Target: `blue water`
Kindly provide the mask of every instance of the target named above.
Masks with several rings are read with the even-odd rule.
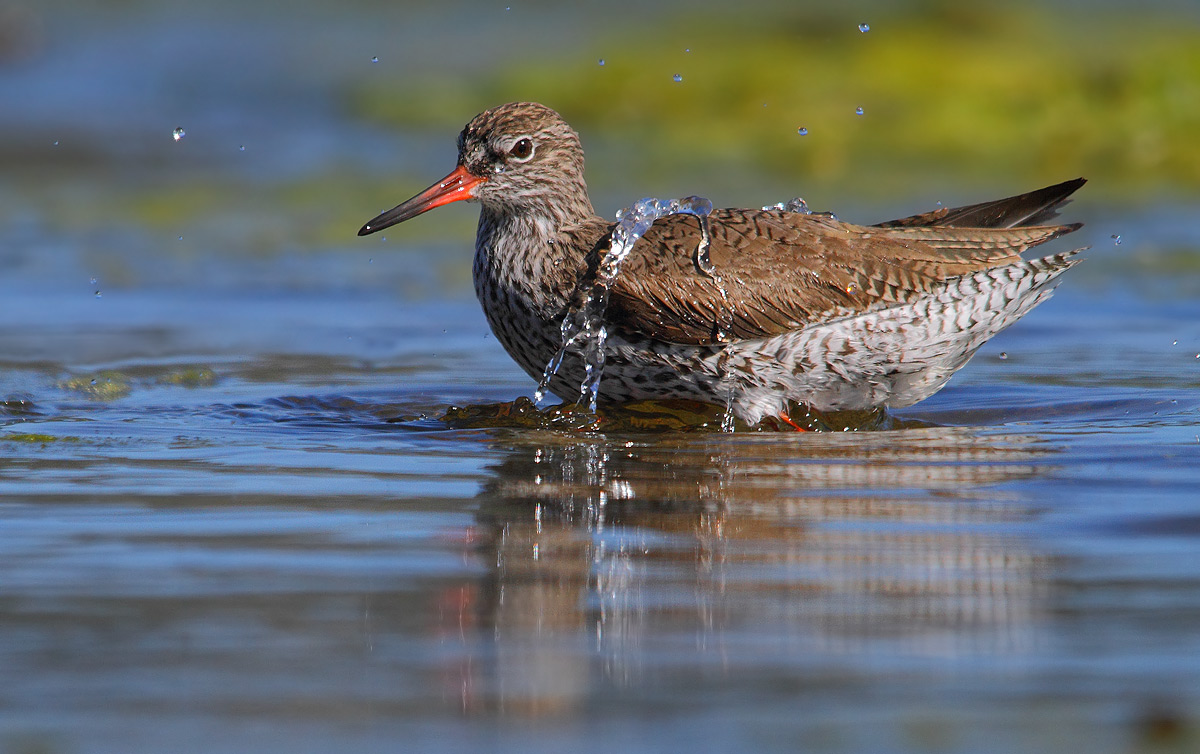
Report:
[[[84,13],[45,37],[52,53],[6,71],[0,89],[0,131],[30,155],[0,175],[0,751],[22,752],[627,751],[1189,751],[1200,745],[1200,234],[1185,200],[1118,207],[1082,192],[1067,214],[1089,224],[1072,238],[1094,246],[1049,302],[987,345],[943,392],[894,416],[925,428],[829,434],[552,431],[502,423],[469,428],[441,419],[450,406],[480,406],[531,395],[535,387],[490,336],[469,284],[472,209],[456,206],[389,231],[389,241],[352,237],[361,222],[446,172],[454,136],[392,135],[353,120],[328,103],[341,71],[374,65],[351,31],[374,28],[362,20],[322,26],[311,77],[291,76],[293,33],[312,18],[273,31],[254,13],[221,66],[246,71],[242,90],[221,88],[195,67],[208,29],[139,8],[141,23],[122,32],[129,16]],[[926,206],[873,207],[832,208],[845,219],[871,222]],[[646,192],[637,186],[607,185],[615,208]],[[282,56],[266,67],[238,51],[257,43]],[[451,9],[421,17],[445,25],[467,15]],[[736,198],[750,207],[795,193]]]

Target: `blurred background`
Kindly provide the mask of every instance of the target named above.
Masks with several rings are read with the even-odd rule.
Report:
[[[456,133],[474,113],[506,101],[532,98],[558,109],[583,135],[597,208],[607,216],[641,196],[707,195],[719,206],[757,206],[803,194],[812,205],[866,222],[893,212],[1014,193],[1080,175],[1090,178],[1085,201],[1132,209],[1193,203],[1200,186],[1200,11],[1193,2],[1055,3],[857,2],[831,9],[820,3],[611,2],[576,5],[545,2],[254,2],[2,0],[0,12],[0,228],[33,241],[87,233],[113,285],[151,274],[135,251],[152,245],[159,265],[193,273],[188,257],[349,245],[362,220],[431,183],[453,165]],[[474,212],[460,207],[404,229],[403,236],[470,241]]]
[[[38,752],[612,751],[1084,751],[1093,754],[1200,750],[1200,433],[1200,5],[1194,2],[633,2],[298,0],[0,0],[0,752]],[[861,433],[567,432],[446,410],[512,401],[535,387],[491,337],[469,282],[476,208],[458,204],[365,239],[354,236],[361,224],[448,173],[462,124],[491,105],[530,98],[557,108],[582,135],[595,207],[605,217],[643,197],[708,196],[716,206],[760,206],[799,197],[859,223],[1006,196],[1082,175],[1090,180],[1063,214],[1088,225],[1053,247],[1092,246],[1052,299],[985,347],[938,395],[896,414],[892,431]]]

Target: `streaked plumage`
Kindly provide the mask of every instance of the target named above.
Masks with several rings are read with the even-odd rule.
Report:
[[[1049,296],[1051,282],[1077,261],[1073,251],[1027,262],[1020,257],[1025,250],[1077,229],[1079,225],[1043,225],[1084,181],[1079,179],[1011,198],[958,208],[945,208],[873,226],[858,226],[819,214],[743,209],[715,210],[708,218],[712,275],[698,267],[693,255],[702,237],[700,219],[686,214],[659,218],[631,251],[610,291],[605,320],[609,335],[601,400],[683,398],[731,406],[738,417],[750,423],[785,412],[790,400],[824,411],[908,406],[935,392],[987,340]],[[488,110],[470,121],[459,137],[459,165],[445,180],[365,225],[359,235],[373,232],[450,201],[475,200],[482,205],[473,271],[476,290],[494,333],[522,368],[537,380],[560,344],[560,323],[569,306],[578,306],[610,244],[614,224],[594,215],[583,177],[583,152],[576,133],[551,109],[532,103],[513,103]],[[584,367],[578,358],[568,357],[549,388],[566,400],[578,396]]]

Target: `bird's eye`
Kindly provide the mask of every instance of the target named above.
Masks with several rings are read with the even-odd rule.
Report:
[[[516,141],[509,151],[509,155],[515,159],[523,161],[529,159],[532,155],[534,151],[533,141],[530,138],[526,137]]]

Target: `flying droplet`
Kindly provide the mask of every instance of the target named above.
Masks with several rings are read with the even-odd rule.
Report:
[[[93,295],[97,298],[101,298],[102,295],[100,290],[96,290]]]
[[[847,284],[845,288],[845,292],[850,295],[853,295],[858,293],[860,289],[859,285],[855,281]]]
[[[682,75],[677,73],[678,74],[674,74],[673,79],[676,83],[682,82],[683,78]]]
[[[800,127],[797,132],[799,135],[804,136],[808,135],[808,129],[805,127]]]
[[[606,64],[606,60],[604,58],[600,58],[598,61],[598,65],[600,66],[604,66]]]
[[[1121,245],[1122,241],[1120,234],[1113,234],[1111,237],[1114,242],[1114,245]]]
[[[1173,340],[1172,342],[1172,346],[1173,346],[1177,345],[1178,341],[1177,340]],[[95,282],[94,280],[93,278],[93,282]]]
[[[1005,352],[1001,352],[999,355],[999,359],[1002,360],[1007,360],[1009,355]]]
[[[239,151],[244,152],[245,150],[245,146],[243,145],[239,145]]]
[[[90,279],[90,284],[94,285],[98,282],[97,278],[93,277],[91,278]]]
[[[690,48],[685,48],[685,53],[690,53]]]
[[[856,107],[855,113],[860,116],[864,114],[864,110],[863,107],[859,106],[860,107]]]
[[[53,143],[54,146],[59,146],[60,143],[59,140],[55,140]]]
[[[179,241],[183,241],[185,236],[181,235],[177,237]]]
[[[185,130],[181,127],[177,127],[173,130],[172,135],[174,141],[178,142],[183,139],[186,135]]]
[[[858,25],[858,29],[861,33],[865,33],[870,31],[870,24],[862,23]]]
[[[372,64],[373,63],[377,63],[379,62],[379,58],[377,56],[373,56],[371,59]]]

